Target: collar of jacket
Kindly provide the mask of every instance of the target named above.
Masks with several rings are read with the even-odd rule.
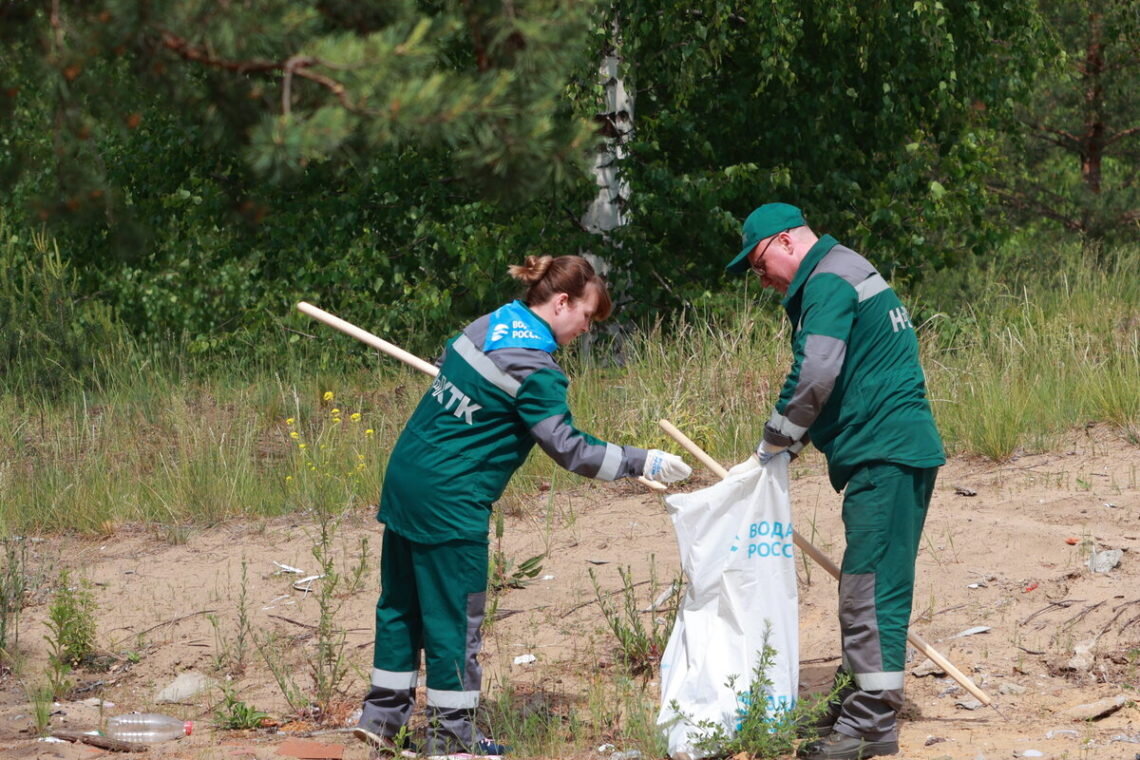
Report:
[[[821,259],[834,247],[839,244],[838,240],[830,235],[824,235],[815,243],[802,260],[781,304],[787,309],[791,301],[797,297]]]

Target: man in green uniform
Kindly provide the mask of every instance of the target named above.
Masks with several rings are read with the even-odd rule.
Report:
[[[851,760],[898,753],[897,711],[902,707],[906,640],[913,593],[915,559],[938,468],[946,460],[927,397],[914,326],[896,294],[868,261],[830,236],[816,237],[797,207],[773,202],[755,209],[743,224],[743,249],[726,267],[735,274],[752,268],[764,285],[785,294],[783,305],[792,326],[793,363],[754,456],[763,464],[776,455],[795,454],[810,441],[826,455],[830,484],[844,495],[842,511],[846,540],[839,591],[842,673],[850,674],[854,685],[842,693],[818,728],[831,731],[824,738],[801,745],[798,755],[809,760]]]

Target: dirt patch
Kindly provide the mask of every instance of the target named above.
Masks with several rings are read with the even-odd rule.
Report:
[[[1140,451],[1096,430],[1075,437],[1063,450],[999,464],[955,458],[940,476],[919,559],[913,628],[991,695],[998,709],[971,706],[968,694],[943,675],[909,676],[900,756],[917,760],[1029,757],[1128,759],[1140,754],[1140,712],[1135,703],[1140,670]],[[99,698],[114,704],[106,714],[153,708],[199,722],[192,737],[151,747],[155,758],[271,758],[290,736],[340,746],[345,760],[364,760],[367,752],[336,726],[351,719],[369,672],[379,529],[368,511],[345,518],[333,542],[343,582],[335,620],[345,632],[343,695],[324,724],[298,720],[249,633],[242,637],[238,613],[242,591],[252,632],[276,635],[273,646],[298,686],[309,688],[319,620],[318,594],[294,587],[298,580],[317,571],[315,523],[304,515],[200,530],[122,529],[97,541],[50,537],[30,545],[41,568],[71,567],[94,586],[99,644],[105,654],[102,672],[81,672],[75,700],[53,706],[52,727],[74,731],[95,728],[100,721]],[[620,670],[593,586],[619,600],[625,567],[648,605],[651,574],[662,589],[679,571],[674,534],[660,500],[630,483],[536,492],[527,508],[507,518],[501,549],[513,565],[545,552],[540,574],[500,597],[485,642],[485,686],[490,695],[511,684],[523,711],[583,711],[599,681],[616,680]],[[86,745],[41,743],[30,736],[35,714],[27,692],[45,673],[47,596],[40,594],[22,614],[17,672],[0,672],[0,758],[88,758],[104,752]],[[800,563],[801,685],[809,691],[826,685],[837,662],[836,584],[821,568]],[[794,464],[792,491],[797,530],[837,561],[842,554],[839,496],[829,489],[818,453]],[[220,731],[210,724],[222,694],[221,681],[242,701],[276,718],[277,731]],[[176,704],[154,705],[155,694],[186,672],[200,673],[216,685]],[[1098,720],[1074,720],[1066,710],[1121,695],[1125,706]],[[1087,566],[1091,552],[1123,550],[1116,568],[1096,574]],[[633,685],[656,695],[653,674]],[[244,670],[233,667],[238,646],[244,647]],[[690,488],[708,484],[711,476],[698,475]],[[597,726],[598,745],[608,736],[605,726]],[[924,659],[917,655],[907,668],[917,670]]]

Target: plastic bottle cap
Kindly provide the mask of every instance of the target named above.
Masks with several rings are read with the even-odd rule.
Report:
[[[193,730],[193,721],[184,721],[184,732],[186,736],[191,735]]]

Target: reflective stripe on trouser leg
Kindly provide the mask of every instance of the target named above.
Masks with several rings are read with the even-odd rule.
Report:
[[[393,739],[410,718],[415,702],[417,673],[394,673],[373,669],[371,688],[365,698],[360,719],[358,725],[376,734]],[[402,689],[397,683],[403,684]]]
[[[452,541],[443,544],[417,547],[416,580],[419,587],[424,629],[424,649],[427,674],[427,692],[428,722],[426,752],[430,754],[445,754],[470,749],[479,739],[473,720],[479,701],[482,672],[477,658],[482,644],[481,630],[486,599],[488,549],[486,542]]]
[[[913,594],[915,560],[937,469],[922,469],[883,463],[860,468],[849,481],[844,497],[843,510],[847,547],[843,558],[839,597],[839,611],[844,667],[852,673],[857,690],[845,700],[835,728],[842,733],[875,741],[897,739],[897,712],[903,704],[903,683],[907,634]]]
[[[420,619],[420,609],[413,570],[412,543],[390,530],[384,530],[380,565],[382,590],[377,603],[373,664],[370,689],[364,700],[359,726],[379,735],[392,738],[408,723],[414,705],[422,637]]]

